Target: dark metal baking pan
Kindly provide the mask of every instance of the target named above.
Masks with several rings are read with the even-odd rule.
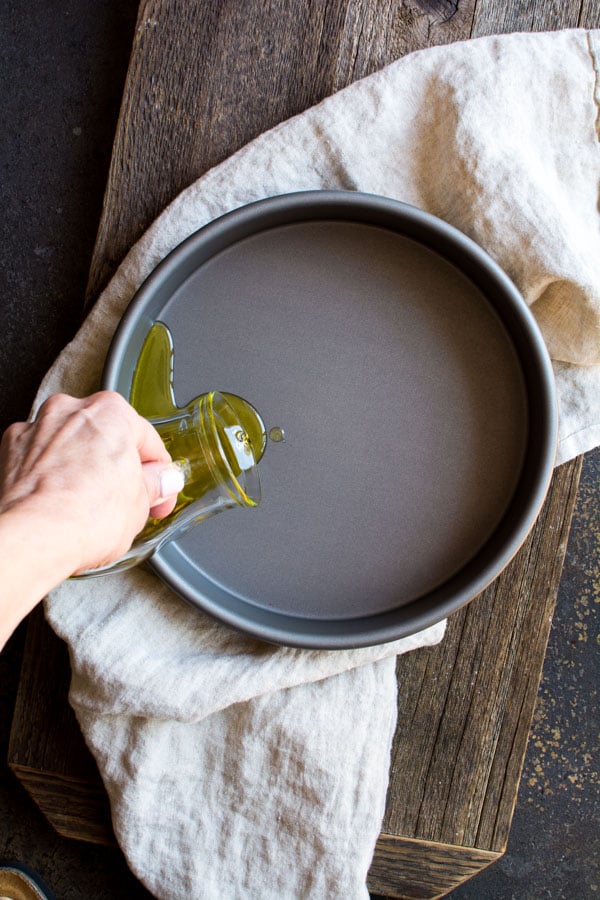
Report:
[[[175,350],[175,394],[180,405],[213,388],[243,396],[259,410],[268,425],[285,429],[286,442],[268,446],[260,467],[264,498],[258,510],[235,510],[207,521],[162,549],[150,562],[156,571],[181,597],[226,623],[264,640],[295,646],[335,649],[368,645],[400,638],[439,621],[472,599],[505,567],[531,529],[547,491],[555,454],[556,420],[552,369],[542,337],[522,297],[502,270],[469,238],[435,217],[397,201],[351,192],[306,192],[275,197],[243,207],[210,223],[176,248],[143,284],[120,323],[106,362],[104,385],[129,397],[133,368],[150,325],[160,319],[171,329]]]

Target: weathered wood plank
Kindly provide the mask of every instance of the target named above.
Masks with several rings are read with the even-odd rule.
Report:
[[[74,775],[66,776],[14,764],[10,767],[18,779],[59,834],[70,838],[107,846],[118,846],[111,824],[110,811],[105,790],[98,775],[96,781],[84,781]]]
[[[368,879],[368,887],[373,892],[405,900],[426,900],[444,895],[498,859],[500,854],[492,852],[432,842],[417,841],[382,833],[378,839],[373,862]]]
[[[578,26],[582,28],[593,29],[600,28],[600,5],[597,0],[583,0],[581,6],[581,10],[579,15]]]
[[[523,2],[523,0],[488,0],[488,2],[477,4],[472,33],[473,37],[486,35],[521,31],[532,32],[557,30],[578,27],[581,8],[581,0],[536,0],[536,2]]]
[[[474,17],[475,0],[464,0],[460,4],[449,0],[407,0],[403,3],[391,2],[372,3],[367,0],[356,0],[348,6],[347,18],[341,43],[334,88],[339,89],[358,79],[366,76],[395,60],[411,52],[428,47],[449,43],[467,38],[470,34]]]

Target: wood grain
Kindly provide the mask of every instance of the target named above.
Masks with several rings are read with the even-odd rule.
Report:
[[[391,897],[400,897],[404,900],[424,900],[444,895],[498,859],[501,854],[466,847],[402,838],[389,834],[381,833],[369,875],[369,887],[371,891]]]
[[[595,2],[496,2],[492,0],[328,0],[327,4],[300,0],[142,0],[87,292],[88,303],[93,301],[131,245],[181,189],[263,131],[409,51],[489,33],[600,25],[600,9]],[[378,843],[369,882],[370,888],[396,897],[429,898],[442,895],[501,855],[507,841],[579,477],[580,460],[557,469],[544,509],[531,536],[505,573],[465,610],[452,617],[442,645],[398,659],[399,727],[395,740],[384,831]],[[98,842],[113,842],[106,796],[67,701],[69,670],[66,649],[47,627],[39,611],[31,618],[9,751],[10,766],[60,833]]]
[[[582,4],[580,0],[535,0],[535,2],[523,2],[523,0],[490,0],[490,2],[478,3],[471,36],[476,37],[488,34],[496,34],[520,31],[533,32],[557,30],[578,27]]]
[[[110,809],[104,787],[98,775],[96,780],[84,780],[71,773],[67,776],[30,767],[13,764],[11,769],[58,833],[66,837],[106,846],[118,847],[111,824]]]
[[[579,27],[589,29],[595,29],[600,28],[600,6],[597,0],[583,0],[579,14],[578,25]]]

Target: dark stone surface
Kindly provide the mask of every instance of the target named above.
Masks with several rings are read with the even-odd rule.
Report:
[[[13,420],[26,418],[39,381],[60,350],[77,330],[108,170],[113,139],[137,13],[137,0],[63,0],[59,3],[19,0],[3,3],[0,48],[2,126],[0,152],[2,202],[0,253],[0,387],[0,431]],[[150,896],[130,873],[120,852],[59,838],[7,768],[6,757],[24,634],[22,625],[0,656],[0,859],[22,860],[39,871],[60,900],[131,900]]]
[[[76,332],[100,210],[136,14],[135,0],[64,0],[59,5],[36,0],[3,3],[0,51],[2,78],[2,205],[0,255],[0,328],[1,430],[12,420],[26,418],[37,384],[60,349]],[[600,594],[598,492],[600,452],[588,455],[533,729],[508,851],[504,858],[451,895],[462,900],[520,900],[590,898],[600,891],[598,820],[598,602]],[[21,626],[0,656],[0,858],[20,859],[38,869],[61,900],[117,900],[149,896],[128,870],[120,852],[70,841],[55,834],[5,764],[24,631]]]

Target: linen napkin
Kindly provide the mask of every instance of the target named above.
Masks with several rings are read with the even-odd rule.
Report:
[[[73,672],[70,699],[108,790],[116,835],[133,871],[158,898],[355,898],[367,896],[365,880],[384,810],[391,739],[396,722],[395,655],[440,641],[445,623],[388,645],[352,651],[307,651],[263,645],[225,628],[182,603],[154,575],[140,569],[89,581],[65,583],[48,598],[45,609],[50,623],[69,646]],[[138,285],[176,244],[216,216],[250,201],[285,192],[310,189],[362,190],[412,203],[457,226],[483,246],[512,277],[535,313],[554,361],[560,409],[559,463],[600,443],[600,238],[598,200],[600,179],[599,112],[600,32],[575,31],[493,37],[420,51],[402,59],[266,133],[194,183],[169,206],[128,255],[73,342],[64,351],[44,381],[37,402],[58,389],[80,396],[98,389],[107,343]]]

